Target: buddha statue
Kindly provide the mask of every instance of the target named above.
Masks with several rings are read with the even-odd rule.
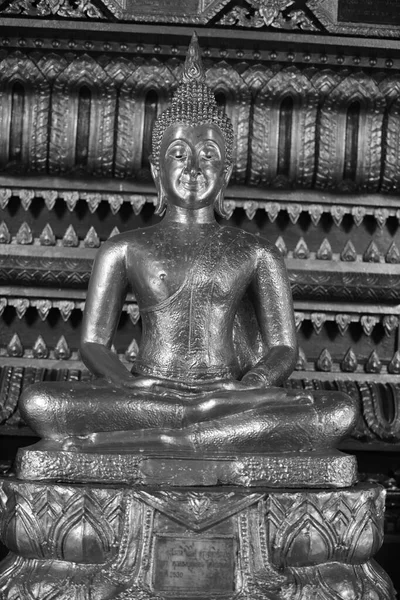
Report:
[[[225,218],[223,195],[232,171],[233,128],[229,119],[217,104],[212,90],[206,85],[196,37],[191,43],[182,78],[169,108],[158,117],[153,130],[151,168],[158,194],[157,214],[166,214],[158,224],[113,236],[98,251],[89,285],[82,329],[81,356],[84,363],[97,378],[91,382],[48,382],[31,386],[21,395],[20,410],[24,420],[42,439],[41,444],[72,451],[114,449],[195,453],[311,452],[334,447],[353,428],[357,414],[354,400],[340,392],[297,392],[280,387],[291,374],[298,355],[291,292],[283,259],[275,246],[259,236],[217,223],[215,211]],[[143,328],[138,354],[131,373],[111,349],[126,293],[132,292],[138,302]]]

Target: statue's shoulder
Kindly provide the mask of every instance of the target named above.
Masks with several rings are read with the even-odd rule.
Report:
[[[115,255],[124,254],[133,246],[139,246],[143,243],[144,239],[148,237],[148,233],[146,231],[146,227],[142,229],[130,230],[129,231],[117,234],[110,238],[102,244],[100,251],[103,254],[115,253]]]
[[[265,238],[257,234],[252,233],[245,230],[227,226],[223,226],[224,232],[224,237],[226,236],[227,242],[236,238],[242,245],[262,258],[263,257],[272,261],[282,262],[283,260],[282,256],[278,248],[271,242]]]

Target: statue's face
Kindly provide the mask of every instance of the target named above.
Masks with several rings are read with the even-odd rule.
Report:
[[[224,170],[225,162],[225,142],[221,132],[217,126],[210,124],[206,124],[193,126],[181,124],[174,124],[168,128],[164,134],[161,145],[159,178],[168,203],[188,209],[197,209],[213,204],[220,190],[226,185],[228,176]]]

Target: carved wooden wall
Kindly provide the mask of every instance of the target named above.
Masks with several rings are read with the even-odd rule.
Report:
[[[286,188],[346,192],[397,192],[400,179],[396,161],[399,133],[399,105],[400,73],[396,75],[390,70],[350,69],[337,70],[279,63],[249,64],[242,61],[208,61],[207,79],[232,120],[236,133],[235,166],[231,184],[280,189]],[[1,122],[0,167],[3,172],[61,175],[79,175],[149,181],[148,155],[152,124],[156,116],[167,104],[176,84],[183,62],[177,58],[144,60],[136,57],[119,59],[105,54],[92,56],[86,53],[48,54],[38,52],[28,55],[16,51],[3,54],[0,64],[0,116]]]
[[[310,389],[341,389],[357,397],[362,413],[349,448],[392,449],[391,459],[380,468],[381,479],[397,493],[400,432],[400,214],[398,157],[400,149],[400,53],[393,42],[351,38],[327,38],[318,34],[329,32],[331,13],[311,9],[315,2],[292,2],[275,10],[267,0],[257,9],[246,1],[239,3],[213,1],[211,13],[202,22],[210,27],[198,32],[204,52],[208,81],[233,122],[236,133],[233,179],[225,197],[230,224],[270,238],[285,256],[294,295],[300,350],[297,368],[288,385]],[[24,0],[0,6],[0,14],[34,14],[36,21],[6,18],[0,30],[0,432],[10,435],[29,434],[19,416],[16,403],[23,387],[43,379],[88,379],[78,354],[79,334],[86,289],[96,248],[116,232],[147,225],[159,219],[154,216],[155,191],[149,173],[150,134],[155,118],[167,104],[179,77],[192,28],[167,26],[133,25],[128,29],[68,21],[55,35],[51,20],[39,23],[38,6],[46,16],[47,3]],[[140,337],[140,318],[135,298],[129,297],[124,307],[114,349],[128,363],[134,359]],[[128,18],[99,0],[96,5],[85,2],[72,9],[66,1],[53,11],[59,19],[78,17],[112,19]],[[272,34],[269,27],[312,31],[308,35]],[[204,16],[186,16],[182,22],[192,23]],[[396,516],[387,526],[400,530]],[[400,33],[392,27],[385,35],[394,37]]]

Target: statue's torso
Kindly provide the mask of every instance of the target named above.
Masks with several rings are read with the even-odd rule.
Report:
[[[134,231],[127,247],[127,272],[130,285],[138,301],[142,319],[142,338],[135,368],[136,372],[189,381],[207,380],[234,377],[238,377],[238,365],[232,337],[234,317],[239,303],[250,283],[255,269],[256,259],[254,236],[232,228],[216,226],[184,232],[184,236],[178,229],[159,227]]]

